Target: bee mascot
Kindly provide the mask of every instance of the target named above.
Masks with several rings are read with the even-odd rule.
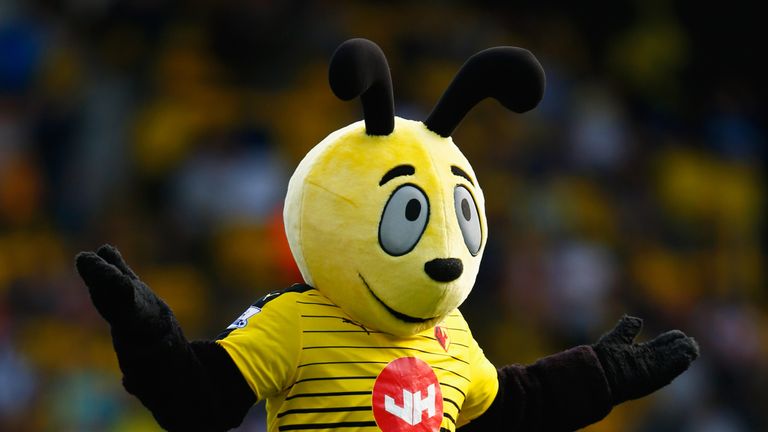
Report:
[[[644,343],[633,342],[643,321],[627,315],[593,345],[576,347],[525,366],[494,367],[479,347],[458,308],[474,286],[488,233],[483,194],[473,169],[449,136],[469,110],[488,96],[519,114],[535,107],[543,95],[544,74],[534,55],[520,48],[496,47],[477,53],[465,63],[425,122],[395,117],[390,72],[384,55],[377,45],[364,39],[350,39],[337,49],[330,63],[330,87],[341,100],[361,98],[365,119],[331,133],[304,157],[290,180],[284,207],[285,228],[291,249],[305,282],[267,295],[252,305],[215,340],[188,342],[169,307],[142,282],[111,245],[77,255],[76,265],[96,308],[109,323],[126,390],[140,399],[164,429],[179,431],[218,431],[237,427],[253,403],[266,399],[269,431],[349,430],[394,432],[461,431],[571,431],[601,420],[619,403],[647,395],[671,382],[699,355],[696,341],[675,329]]]

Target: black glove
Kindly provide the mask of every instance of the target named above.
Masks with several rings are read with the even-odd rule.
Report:
[[[604,370],[612,395],[612,403],[616,405],[625,401],[645,396],[670,383],[673,379],[686,370],[699,355],[699,348],[696,341],[679,330],[671,330],[660,335],[648,342],[638,344],[633,341],[642,328],[642,319],[624,315],[612,330],[604,335],[592,346]]]
[[[88,287],[92,301],[98,311],[111,326],[113,332],[128,338],[155,338],[162,337],[172,330],[174,319],[169,307],[142,282],[123,260],[118,250],[110,245],[102,245],[97,252],[80,252],[76,257],[76,266],[80,275]]]
[[[76,258],[77,270],[88,287],[93,304],[111,326],[113,341],[119,364],[124,376],[123,383],[128,392],[137,396],[152,413],[163,428],[176,431],[202,430],[209,431],[229,430],[239,425],[252,404],[256,402],[255,395],[225,350],[214,341],[188,342],[169,307],[147,287],[125,263],[116,248],[105,244],[95,252],[80,252]]]

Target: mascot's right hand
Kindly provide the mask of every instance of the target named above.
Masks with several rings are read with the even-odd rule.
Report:
[[[150,290],[127,265],[116,248],[110,245],[103,245],[95,252],[80,252],[76,257],[76,265],[78,272],[88,287],[91,299],[97,310],[111,326],[113,332],[132,337],[146,337],[159,336],[167,332],[172,319],[172,315],[167,305]]]

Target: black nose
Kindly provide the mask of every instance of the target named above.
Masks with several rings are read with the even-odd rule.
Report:
[[[460,277],[463,271],[463,265],[461,259],[451,258],[438,258],[425,263],[425,272],[434,280],[440,282],[450,282]]]

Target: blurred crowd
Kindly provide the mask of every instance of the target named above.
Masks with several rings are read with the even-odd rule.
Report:
[[[361,117],[359,103],[337,101],[327,86],[327,61],[337,44],[350,37],[368,37],[382,46],[392,69],[397,116],[424,119],[464,60],[480,49],[497,45],[519,45],[536,53],[547,73],[547,91],[540,107],[516,116],[489,100],[477,106],[453,135],[473,165],[486,194],[490,236],[477,284],[462,309],[482,347],[495,364],[530,362],[573,345],[593,342],[625,312],[645,318],[644,338],[678,327],[699,340],[703,355],[686,374],[652,397],[623,405],[590,431],[634,431],[732,432],[768,430],[768,300],[765,229],[765,111],[757,85],[765,76],[756,65],[758,14],[734,2],[718,7],[657,0],[594,6],[515,5],[510,2],[361,2],[341,1],[3,0],[0,4],[0,431],[118,431],[157,430],[149,413],[122,389],[107,325],[98,317],[72,264],[75,252],[114,243],[141,277],[172,306],[190,339],[212,338],[257,297],[300,280],[282,231],[282,201],[290,174],[303,155],[329,133]],[[263,431],[263,412],[256,406],[240,431]]]

